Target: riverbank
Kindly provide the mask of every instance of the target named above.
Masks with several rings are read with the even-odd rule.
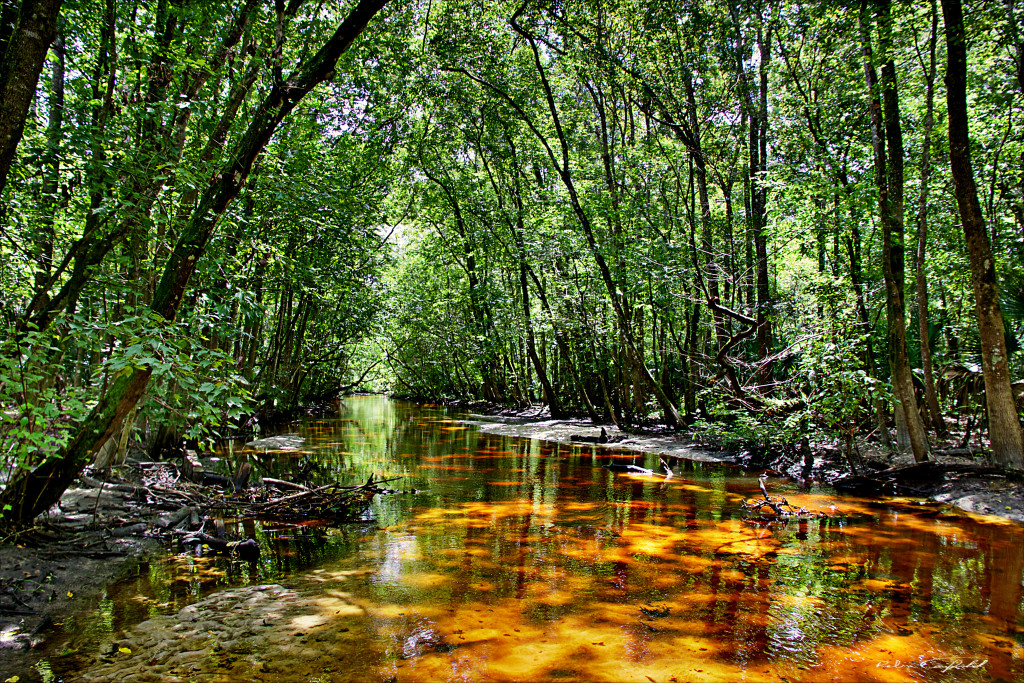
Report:
[[[65,493],[61,503],[62,513],[51,517],[23,538],[0,544],[0,681],[8,681],[13,676],[23,683],[48,680],[45,668],[37,668],[43,655],[42,650],[54,628],[61,626],[66,619],[97,608],[105,597],[108,586],[130,575],[149,557],[163,552],[159,540],[140,535],[118,538],[103,530],[73,530],[73,522],[80,515],[109,514],[123,503],[117,492],[86,488],[72,488]]]
[[[623,432],[613,425],[596,426],[583,418],[557,420],[529,413],[510,415],[470,414],[462,421],[477,427],[483,432],[497,435],[536,439],[566,444],[591,445],[601,448],[635,452],[639,454],[655,453],[665,457],[707,462],[723,462],[750,468],[750,459],[721,450],[714,450],[679,435],[637,434]],[[1001,474],[980,474],[952,471],[939,473],[914,483],[921,497],[947,504],[969,514],[1000,518],[1013,522],[1024,522],[1024,482]],[[835,448],[813,448],[814,464],[802,478],[810,482],[833,484],[848,472],[848,467]],[[876,448],[861,448],[867,465],[875,471],[914,464],[911,456],[887,454]],[[795,461],[788,463],[781,457],[775,459],[769,467],[757,466],[751,468],[787,478],[798,478],[794,472],[802,469],[802,463]],[[969,468],[979,464],[973,458],[959,455],[940,455],[935,458],[938,465]]]

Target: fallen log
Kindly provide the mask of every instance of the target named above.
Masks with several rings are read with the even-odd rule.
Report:
[[[932,451],[933,455],[940,456],[963,457],[985,457],[991,452],[985,449],[966,447],[962,448],[936,449]]]
[[[605,444],[609,442],[609,438],[607,432],[604,427],[602,427],[599,435],[595,436],[573,434],[569,436],[570,440],[578,442],[588,443]]]
[[[1004,475],[1013,473],[1000,468],[986,465],[961,463],[940,463],[930,461],[893,467],[874,473],[876,477],[889,477],[918,478],[950,473],[983,475],[1000,474]]]
[[[81,473],[79,476],[80,481],[90,487],[95,488],[99,488],[105,491],[114,491],[136,495],[145,491],[143,487],[127,484],[103,481]]]
[[[191,518],[193,510],[192,506],[183,506],[171,515],[158,515],[152,522],[157,526],[166,528],[175,526],[187,518]]]
[[[149,530],[149,524],[145,523],[139,523],[109,530],[110,537],[120,538],[142,534]]]
[[[335,482],[315,489],[308,489],[304,491],[277,499],[265,505],[268,508],[287,503],[291,503],[303,498],[317,494],[332,488],[341,488]]]
[[[631,474],[643,476],[655,476],[661,474],[671,478],[674,474],[665,461],[660,459],[662,472],[657,472],[651,469],[631,464],[622,464],[611,461],[606,464],[600,465],[603,468],[613,472]]]

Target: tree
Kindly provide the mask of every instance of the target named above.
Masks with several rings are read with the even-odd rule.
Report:
[[[338,61],[388,0],[360,0],[326,43],[304,61],[286,78],[277,78],[273,88],[253,113],[248,127],[232,147],[221,170],[203,193],[168,258],[150,307],[154,314],[172,322],[180,307],[190,279],[223,213],[245,184],[255,160],[284,119],[316,85],[334,76]],[[95,452],[136,405],[153,373],[152,363],[144,363],[121,372],[82,423],[66,446],[33,469],[17,471],[0,495],[0,509],[4,510],[3,525],[15,529],[24,526],[55,503]]]
[[[16,5],[4,1],[0,15],[0,193],[4,191],[17,146],[21,140],[30,105],[35,95],[37,83],[48,50],[56,35],[62,0],[23,0]]]
[[[932,424],[938,438],[946,438],[947,432],[937,397],[930,344],[928,286],[925,268],[928,222],[929,183],[931,175],[932,134],[934,125],[934,88],[937,67],[936,50],[938,27],[938,10],[936,1],[931,1],[931,28],[927,52],[928,65],[922,64],[925,77],[925,109],[920,166],[920,184],[917,217],[917,249],[915,262],[921,363],[925,392],[925,404]]]
[[[956,199],[968,252],[976,315],[980,339],[993,465],[1024,470],[1024,439],[1010,383],[1008,357],[995,261],[980,204],[972,167],[967,100],[967,46],[961,0],[942,0],[947,52],[946,81],[950,159]]]
[[[863,0],[860,13],[865,75],[870,98],[870,121],[874,154],[875,176],[882,228],[882,260],[886,291],[886,306],[890,363],[893,387],[897,402],[897,425],[900,437],[907,436],[915,461],[928,460],[930,448],[917,405],[907,351],[907,338],[904,278],[904,205],[903,142],[892,40],[892,18],[888,0],[878,0],[877,5],[880,53],[877,58],[881,63],[881,80],[877,74],[871,36],[868,0]]]

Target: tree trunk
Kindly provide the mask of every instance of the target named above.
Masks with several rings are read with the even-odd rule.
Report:
[[[946,77],[950,160],[956,198],[968,251],[981,345],[993,465],[1024,470],[1024,441],[1011,387],[1003,321],[994,259],[985,226],[972,169],[967,108],[967,56],[961,0],[942,0],[948,59]]]
[[[15,26],[3,46],[5,50],[0,53],[0,194],[5,188],[9,172],[15,158],[17,146],[21,139],[30,106],[34,98],[39,77],[50,45],[56,37],[61,0],[22,0]]]
[[[52,73],[48,112],[49,119],[46,134],[47,151],[43,167],[43,179],[41,197],[42,213],[38,230],[35,239],[34,256],[36,263],[36,271],[34,279],[34,295],[46,297],[46,286],[53,269],[53,257],[55,234],[54,228],[60,202],[60,168],[65,100],[65,53],[63,31],[59,31],[53,45],[54,63]]]
[[[513,29],[529,43],[533,54],[534,65],[540,78],[561,153],[561,163],[551,147],[546,136],[536,128],[515,101],[505,93],[499,90],[506,100],[526,118],[531,131],[543,146],[569,196],[570,204],[587,240],[588,246],[599,270],[618,323],[626,353],[631,361],[638,364],[643,382],[649,387],[659,403],[666,423],[673,428],[678,427],[681,421],[678,410],[639,358],[640,354],[619,294],[619,290],[607,262],[598,245],[589,216],[582,206],[569,163],[569,148],[554,99],[534,36],[522,28],[517,22],[517,17],[512,18]]]
[[[891,18],[888,0],[877,0],[880,42],[881,82],[876,75],[867,5],[865,0],[861,4],[860,19],[865,75],[870,98],[870,119],[876,183],[878,190],[883,242],[882,255],[883,275],[885,279],[889,353],[893,388],[897,403],[896,410],[903,412],[902,420],[897,419],[898,427],[905,423],[914,458],[919,462],[928,459],[929,445],[917,405],[907,351],[904,288],[903,147],[894,61],[891,52]]]
[[[771,302],[767,252],[767,188],[764,177],[767,171],[767,139],[768,125],[767,94],[768,82],[767,69],[771,54],[768,45],[771,35],[765,36],[761,10],[757,8],[755,47],[758,51],[757,86],[753,85],[744,62],[747,53],[743,37],[743,22],[735,5],[730,6],[739,46],[736,63],[737,75],[741,85],[741,109],[745,110],[748,123],[748,145],[749,224],[754,244],[756,291],[756,338],[758,358],[760,365],[758,372],[759,385],[770,386],[772,375],[772,364],[768,359],[772,353]]]
[[[48,277],[44,288],[34,296],[19,324],[21,330],[33,325],[44,330],[62,309],[73,313],[79,294],[92,279],[92,272],[106,257],[110,251],[128,237],[132,243],[134,278],[142,272],[143,252],[148,250],[146,224],[161,192],[172,177],[165,162],[181,159],[185,137],[185,118],[179,118],[176,126],[157,124],[158,115],[153,115],[140,125],[136,159],[138,165],[121,191],[121,218],[112,229],[103,229],[97,210],[113,191],[103,164],[106,152],[103,145],[94,143],[90,172],[90,211],[87,215],[82,237],[74,243],[58,269]],[[157,41],[151,53],[146,98],[147,109],[166,109],[173,73],[167,55],[183,27],[178,15],[182,8],[162,1],[158,8]],[[106,89],[93,121],[97,130],[102,131],[112,113],[116,66],[115,20],[112,0],[108,0],[102,40],[104,48],[94,78],[107,73]],[[220,69],[230,50],[237,42],[248,21],[253,0],[249,1],[227,32],[211,66],[213,70]],[[227,129],[221,121],[208,139],[207,148],[223,148],[223,134]],[[190,101],[206,77],[202,76],[177,95]],[[52,299],[48,292],[70,265],[72,270]],[[143,283],[146,303],[151,299],[150,281]],[[93,84],[94,99],[100,100],[98,85]],[[184,117],[183,110],[176,107],[174,116]],[[235,119],[231,115],[228,125]]]
[[[701,245],[705,264],[703,272],[706,283],[708,298],[716,303],[720,297],[719,282],[721,274],[714,242],[712,223],[712,215],[708,187],[706,161],[702,146],[701,130],[692,76],[688,71],[685,75],[685,82],[687,102],[687,117],[689,121],[689,136],[685,135],[683,127],[675,128],[678,137],[688,146],[693,165],[700,205]],[[722,348],[729,340],[726,318],[712,308],[711,312],[718,348]]]
[[[934,83],[936,75],[936,50],[938,23],[938,11],[935,0],[931,0],[932,24],[929,45],[929,63],[926,73],[926,108],[921,155],[920,188],[917,221],[918,234],[916,259],[915,263],[921,359],[924,379],[926,404],[932,425],[938,438],[946,439],[947,432],[937,397],[930,345],[928,291],[924,264],[928,229],[928,197],[929,193],[931,140],[934,123]]]

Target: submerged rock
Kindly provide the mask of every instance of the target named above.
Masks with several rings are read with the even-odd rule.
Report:
[[[280,450],[296,450],[302,447],[305,442],[305,438],[297,434],[283,434],[285,435],[272,436],[259,439],[246,443],[247,447],[257,449]]]

